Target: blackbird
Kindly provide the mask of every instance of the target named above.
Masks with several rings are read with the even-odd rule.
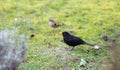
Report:
[[[91,46],[95,46],[92,44],[90,44],[79,38],[68,33],[69,32],[64,31],[63,33],[62,31],[63,39],[64,41],[67,45],[72,46],[71,51],[73,50],[75,46],[80,45],[81,45],[85,44]]]
[[[60,26],[60,25],[57,24],[54,20],[50,18],[49,21],[49,25],[54,28],[56,28]]]

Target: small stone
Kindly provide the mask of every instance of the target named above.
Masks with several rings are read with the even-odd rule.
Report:
[[[96,49],[100,49],[100,46],[99,45],[95,45],[94,48]]]

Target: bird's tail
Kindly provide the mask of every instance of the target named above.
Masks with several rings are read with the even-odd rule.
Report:
[[[93,44],[86,43],[84,44],[91,46],[95,46]]]

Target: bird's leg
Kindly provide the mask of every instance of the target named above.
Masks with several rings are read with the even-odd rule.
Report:
[[[70,50],[71,52],[74,48],[74,45]]]

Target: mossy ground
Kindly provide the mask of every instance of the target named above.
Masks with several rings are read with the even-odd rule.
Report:
[[[28,52],[26,62],[22,63],[19,69],[22,70],[25,68],[31,70],[73,70],[81,68],[88,70],[101,70],[101,67],[99,63],[102,58],[106,58],[107,56],[107,49],[106,49],[104,41],[102,40],[102,36],[105,35],[114,36],[116,31],[119,31],[120,27],[120,4],[119,0],[1,0],[0,3],[0,30],[7,29],[15,29],[22,33],[26,34],[26,37],[28,41],[28,47],[29,45]],[[90,43],[95,44],[99,44],[102,48],[98,51],[97,51],[90,47],[85,45],[79,46],[78,46],[71,52],[66,50],[65,48],[70,48],[65,43],[61,42],[62,38],[61,32],[65,31],[69,30],[73,31],[73,34],[79,37],[80,37]],[[64,23],[65,25],[55,29],[50,27],[48,23],[49,18],[53,18],[54,20],[60,24]],[[89,61],[91,61],[84,67],[80,67],[80,62],[79,58],[83,58]],[[35,37],[31,38],[30,37],[31,33],[35,35]],[[88,49],[91,52],[87,53]],[[60,60],[63,58],[65,60]]]

